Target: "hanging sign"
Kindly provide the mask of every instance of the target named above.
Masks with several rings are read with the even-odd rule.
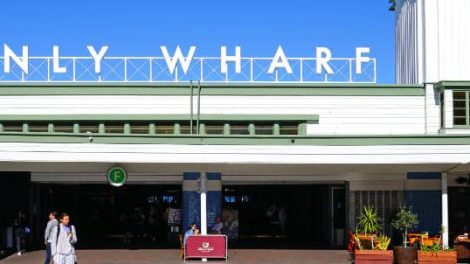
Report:
[[[127,172],[124,168],[116,166],[111,168],[110,168],[107,173],[107,177],[108,183],[112,186],[116,187],[120,187],[124,185],[126,183],[128,175],[127,176]]]

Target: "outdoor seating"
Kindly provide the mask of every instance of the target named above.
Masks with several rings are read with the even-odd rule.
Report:
[[[441,244],[441,238],[440,236],[437,236],[433,237],[423,237],[421,240],[421,245],[424,246],[432,246],[436,244]]]
[[[182,260],[184,257],[185,252],[184,251],[184,242],[183,235],[181,234],[179,234],[180,250],[180,256]]]
[[[424,238],[428,238],[428,234],[426,233],[409,233],[407,237],[408,238],[408,242],[410,246],[415,246],[415,244],[420,243],[421,243]]]
[[[355,240],[353,232],[350,230],[348,230],[349,241],[348,244],[348,252],[352,254],[354,254],[354,251],[357,245]]]

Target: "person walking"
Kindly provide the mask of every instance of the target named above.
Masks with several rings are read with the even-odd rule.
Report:
[[[24,230],[19,223],[19,221],[17,220],[15,220],[13,225],[15,238],[15,242],[17,254],[18,256],[22,256],[23,252],[23,248],[22,247],[24,235]]]
[[[44,235],[45,243],[46,247],[46,251],[45,264],[50,264],[51,258],[51,245],[53,237],[52,234],[53,229],[57,226],[58,226],[57,213],[58,212],[53,211],[49,213],[49,220],[46,227]]]
[[[70,225],[70,217],[67,213],[63,213],[60,218],[60,224],[53,228],[52,237],[51,249],[51,253],[53,258],[54,264],[76,264],[76,258],[74,246],[77,241],[77,237],[75,227],[72,225]]]

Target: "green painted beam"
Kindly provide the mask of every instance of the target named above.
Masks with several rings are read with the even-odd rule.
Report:
[[[0,115],[0,122],[5,121],[158,121],[171,121],[175,120],[182,121],[191,119],[189,114],[157,114],[153,115],[149,114],[138,115],[122,114],[82,114],[80,115]],[[319,115],[312,115],[268,114],[201,114],[200,119],[202,121],[319,121]]]
[[[201,95],[206,96],[207,95],[250,96],[424,96],[424,86],[420,85],[414,85],[354,84],[310,84],[301,83],[297,84],[202,84]],[[64,83],[46,84],[42,83],[14,84],[2,83],[0,86],[0,96],[37,95],[143,95],[174,95],[189,96],[189,84],[137,84],[115,83],[83,84],[85,83]]]
[[[46,133],[22,133],[2,132],[0,135],[0,142],[42,143],[76,143],[99,144],[169,144],[192,145],[286,145],[353,146],[388,145],[470,145],[470,135],[413,135],[391,136],[293,136],[253,135],[233,135],[229,136],[223,135],[191,135],[187,134],[181,135],[152,135],[92,134],[93,138],[93,143],[89,143],[90,134],[83,134],[61,133],[52,134]]]
[[[440,90],[447,89],[464,89],[462,88],[469,89],[470,91],[470,81],[443,81],[436,83],[434,86]]]

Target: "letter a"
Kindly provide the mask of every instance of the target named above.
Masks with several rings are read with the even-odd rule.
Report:
[[[292,69],[289,63],[281,46],[279,46],[274,57],[273,57],[272,61],[268,70],[268,73],[271,74],[276,70],[279,68],[284,68],[288,74],[292,74]]]

